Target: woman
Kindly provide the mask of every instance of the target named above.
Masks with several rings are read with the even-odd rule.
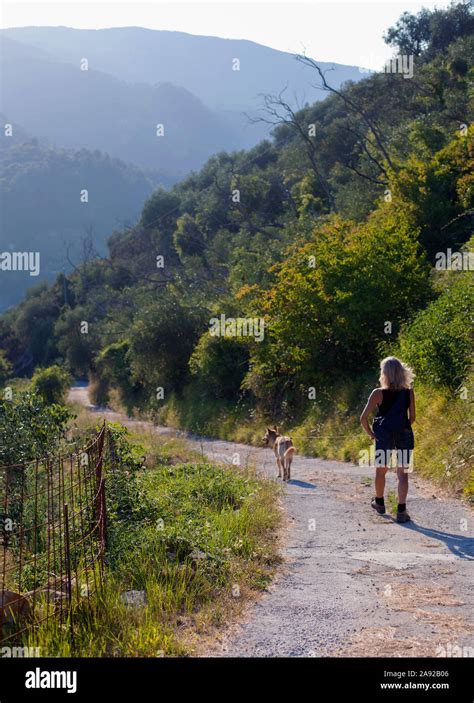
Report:
[[[406,499],[408,491],[408,476],[414,444],[412,425],[415,420],[415,401],[414,392],[411,386],[413,379],[413,371],[396,357],[387,357],[380,363],[380,387],[372,391],[360,418],[361,424],[365,431],[375,442],[375,464],[376,468],[375,485],[376,495],[371,504],[378,514],[385,514],[384,494],[386,474],[390,464],[392,451],[397,450],[398,499],[397,522],[406,524],[410,519],[406,507]],[[377,407],[377,413],[371,429],[368,420],[369,416]]]

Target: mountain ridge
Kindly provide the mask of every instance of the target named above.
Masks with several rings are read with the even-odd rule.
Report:
[[[307,73],[302,65],[298,65],[293,54],[245,39],[222,38],[209,35],[197,35],[183,32],[135,27],[80,29],[64,27],[25,27],[2,30],[3,35],[12,37],[38,47],[46,47],[59,58],[77,61],[83,56],[83,49],[93,53],[88,56],[106,71],[116,76],[113,64],[107,60],[116,49],[120,52],[113,57],[121,76],[129,75],[132,82],[137,81],[140,75],[150,82],[155,70],[161,70],[159,64],[153,64],[153,56],[161,58],[171,82],[181,84],[214,108],[235,107],[249,107],[249,100],[255,99],[260,92],[279,91],[288,81],[292,88],[299,90],[307,87]],[[249,88],[247,92],[243,86],[230,86],[225,79],[232,58],[244,59],[242,69],[246,69],[252,60],[252,72],[245,75]],[[358,80],[363,77],[358,67],[331,61],[318,61],[323,68],[333,68],[341,74],[332,76],[337,87],[347,80]],[[133,61],[128,58],[127,41],[131,35],[144,41],[133,47]],[[208,85],[207,80],[214,76],[219,65],[216,56],[221,57],[222,72],[216,74],[220,80],[218,91],[214,84]],[[196,89],[196,65],[200,67],[201,82]],[[246,99],[234,101],[234,90]],[[214,102],[215,91],[219,97],[219,103]],[[99,37],[103,40],[100,46],[95,46]],[[319,99],[315,90],[311,100]],[[174,63],[164,61],[172,57]],[[243,50],[240,58],[238,50]]]

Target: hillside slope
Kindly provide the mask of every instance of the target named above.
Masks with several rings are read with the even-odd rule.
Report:
[[[91,67],[87,70],[81,70],[79,65],[60,61],[42,50],[33,48],[2,36],[2,48],[1,55],[2,89],[0,93],[0,110],[34,136],[47,139],[59,147],[97,149],[146,169],[152,169],[159,173],[161,182],[168,185],[193,169],[200,167],[211,154],[222,149],[232,149],[238,146],[238,135],[226,120],[208,108],[196,97],[184,88],[168,83],[128,83]],[[162,134],[156,125],[163,125]]]

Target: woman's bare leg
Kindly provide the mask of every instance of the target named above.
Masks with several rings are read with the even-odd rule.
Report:
[[[398,485],[398,500],[399,504],[405,505],[408,491],[408,471],[402,467],[397,467]]]
[[[383,498],[384,496],[385,485],[386,475],[388,467],[376,467],[375,484],[375,493],[377,498]]]

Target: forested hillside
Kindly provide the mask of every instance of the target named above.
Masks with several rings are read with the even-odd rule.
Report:
[[[3,79],[0,94],[0,181],[2,185],[0,251],[40,251],[41,259],[39,278],[12,271],[0,281],[0,312],[19,301],[29,287],[41,280],[51,281],[59,272],[68,272],[83,260],[83,242],[86,238],[89,258],[91,242],[97,254],[105,254],[105,241],[115,230],[133,225],[152,190],[159,186],[168,188],[221,149],[231,150],[255,144],[268,130],[266,123],[250,120],[245,111],[254,113],[261,90],[288,86],[292,100],[320,96],[320,91],[309,86],[305,67],[297,63],[292,55],[252,43],[135,28],[118,28],[107,30],[79,30],[62,27],[27,27],[1,31],[0,71]],[[331,65],[333,79],[338,87],[347,79],[360,80],[358,68]],[[240,56],[242,71],[232,71],[232,56]],[[82,194],[85,188],[90,196],[86,203]],[[31,200],[27,209],[22,205],[27,197]]]
[[[194,95],[185,89],[167,82],[152,84],[126,82],[89,66],[84,71],[79,61],[75,65],[59,61],[44,51],[12,40],[1,35],[1,50],[2,89],[0,96],[0,109],[14,125],[18,123],[33,136],[51,141],[56,147],[74,149],[97,149],[146,169],[151,169],[158,173],[162,184],[168,185],[203,163],[214,151],[224,147],[235,148],[239,144],[237,135],[225,119],[207,107]],[[161,139],[157,133],[157,124],[163,125],[164,131]]]
[[[156,185],[158,178],[152,174],[147,175],[137,168],[97,151],[62,150],[28,137],[27,133],[15,126],[11,136],[0,138],[1,230],[0,251],[31,251],[40,253],[40,268],[38,277],[31,277],[23,271],[9,271],[0,276],[0,311],[20,301],[28,287],[45,280],[53,281],[60,271],[69,271],[94,252],[103,255],[106,250],[105,242],[111,232],[135,222],[144,201]],[[88,199],[84,200],[83,189],[87,189]],[[9,122],[4,116],[2,124]]]
[[[300,448],[343,458],[355,457],[364,444],[356,425],[367,392],[376,385],[378,357],[387,352],[400,353],[415,369],[420,402],[419,469],[469,492],[469,410],[472,279],[469,256],[461,257],[473,232],[474,176],[474,131],[472,127],[473,28],[472,4],[462,3],[443,11],[406,15],[386,35],[395,52],[414,56],[413,78],[397,72],[381,72],[338,90],[316,63],[302,56],[312,80],[328,92],[326,99],[295,113],[283,95],[267,96],[260,117],[275,127],[272,138],[247,151],[216,154],[204,167],[167,191],[159,189],[148,199],[137,224],[110,237],[108,258],[94,259],[51,286],[34,292],[1,320],[0,342],[14,373],[29,373],[36,367],[64,361],[75,376],[91,375],[97,402],[118,401],[128,408],[154,413],[159,419],[207,432],[247,438],[256,436],[267,419],[294,429]],[[264,335],[212,334],[213,319],[264,319]],[[426,458],[437,428],[436,455]]]

